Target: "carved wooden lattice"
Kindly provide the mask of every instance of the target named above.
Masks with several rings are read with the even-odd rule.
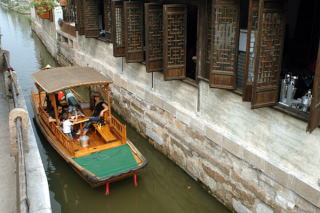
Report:
[[[236,82],[236,70],[238,49],[239,31],[239,16],[240,12],[238,0],[213,0],[212,15],[212,30],[211,63],[210,82],[210,86],[219,88],[234,89]]]
[[[187,20],[187,9],[185,5],[173,5],[163,5],[163,16],[164,32],[163,49],[164,71],[164,76],[165,80],[181,79],[186,77],[186,50]]]
[[[245,71],[244,75],[244,79],[243,96],[243,101],[251,101],[252,97],[252,85],[254,73],[255,54],[256,50],[256,43],[255,41],[257,33],[258,27],[258,22],[259,4],[259,0],[250,0],[249,5],[248,27],[247,35],[246,58]]]
[[[113,50],[113,55],[116,57],[124,56],[125,54],[124,32],[124,21],[123,6],[123,2],[121,1],[112,1],[112,30]]]
[[[307,131],[311,132],[316,128],[318,127],[320,119],[320,44],[319,42],[318,54],[315,73],[313,86],[312,95],[313,96],[311,105],[310,110],[310,115],[308,124]]]
[[[143,17],[143,3],[138,1],[133,1],[135,2],[125,2],[124,4],[125,30],[125,49],[126,61],[127,63],[134,62],[140,62],[144,61],[144,33],[143,28],[144,30]]]
[[[146,68],[147,72],[158,72],[162,71],[163,67],[163,33],[162,26],[163,28],[162,20],[163,22],[162,8],[162,4],[152,3],[145,3],[145,30],[146,52]]]
[[[85,24],[84,23],[84,13],[83,0],[77,0],[75,1],[76,5],[76,28],[79,34],[80,35],[84,35]]]
[[[98,7],[97,0],[84,0],[84,13],[85,31],[85,36],[89,38],[95,38],[99,37],[99,33],[98,16]]]
[[[203,76],[204,78],[209,79],[209,75],[211,68],[211,53],[212,35],[212,0],[208,0],[207,13],[207,21],[208,19],[207,28],[207,43],[206,60],[206,71]]]
[[[112,22],[111,19],[111,0],[104,0],[104,15],[105,29],[106,33],[105,37],[107,41],[111,41]]]
[[[278,101],[278,93],[279,77],[281,70],[282,51],[284,31],[284,26],[285,22],[283,12],[281,0],[262,0],[259,5],[259,28],[257,44],[257,54],[255,60],[255,68],[253,88],[252,107],[254,108],[273,105]]]

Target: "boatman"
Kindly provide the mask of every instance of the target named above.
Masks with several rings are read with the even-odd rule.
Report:
[[[83,130],[83,134],[80,135],[86,135],[90,127],[93,123],[103,122],[103,116],[106,111],[108,111],[108,107],[106,102],[104,102],[102,96],[99,94],[97,94],[93,96],[94,98],[94,108],[92,116],[89,117],[89,121],[85,122]]]

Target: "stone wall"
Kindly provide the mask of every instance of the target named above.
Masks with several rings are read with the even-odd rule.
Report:
[[[49,39],[44,43],[56,58],[67,58],[59,62],[67,61],[82,66],[89,66],[109,75],[113,79],[114,83],[111,88],[113,101],[112,107],[120,114],[159,150],[166,155],[195,179],[206,185],[213,195],[228,207],[239,212],[256,212],[260,213],[279,212],[320,212],[320,195],[318,183],[320,158],[316,150],[320,150],[320,129],[315,130],[312,134],[305,133],[306,123],[270,108],[251,110],[249,103],[241,102],[241,97],[229,91],[209,88],[208,83],[204,81],[200,81],[197,87],[182,81],[164,81],[162,73],[146,73],[144,65],[138,63],[126,64],[123,58],[116,58],[112,56],[112,45],[96,39],[79,36],[71,39],[74,46],[70,47],[57,48],[59,42]],[[38,27],[34,27],[35,32],[43,39],[46,32]],[[33,19],[33,26],[37,26],[37,19]],[[47,36],[53,36],[49,29]]]

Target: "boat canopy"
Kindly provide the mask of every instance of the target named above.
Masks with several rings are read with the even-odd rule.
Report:
[[[33,80],[44,90],[48,93],[51,93],[59,91],[76,87],[84,86],[99,85],[105,85],[113,82],[110,77],[102,74],[94,69],[89,67],[71,66],[69,67],[60,67],[41,70],[32,74]]]

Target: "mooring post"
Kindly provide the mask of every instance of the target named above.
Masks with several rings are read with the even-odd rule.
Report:
[[[110,194],[109,187],[109,182],[106,182],[106,189],[105,194],[108,196]]]
[[[138,185],[137,179],[137,175],[138,174],[134,173],[134,186],[137,187]]]

